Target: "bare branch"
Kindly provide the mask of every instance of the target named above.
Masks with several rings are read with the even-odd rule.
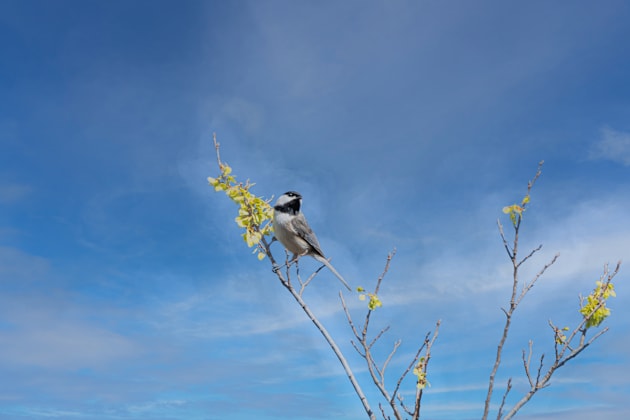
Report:
[[[388,331],[390,327],[388,326],[387,326],[381,330],[374,338],[369,344],[368,347],[371,348],[381,337],[384,333]]]
[[[404,378],[417,362],[422,350],[426,349],[426,355],[422,362],[423,366],[418,368],[425,372],[430,356],[430,349],[438,334],[440,322],[438,321],[433,337],[429,340],[430,332],[426,335],[425,340],[412,361],[398,381],[392,394],[388,392],[385,383],[385,373],[393,358],[401,344],[401,340],[396,341],[391,351],[380,368],[372,356],[372,348],[383,336],[389,330],[389,326],[381,329],[372,340],[368,340],[368,329],[373,310],[368,308],[363,327],[359,332],[353,321],[342,293],[340,292],[340,297],[345,314],[352,331],[358,341],[356,344],[353,339],[352,344],[357,352],[366,359],[369,374],[374,384],[389,404],[396,419],[402,420],[402,416],[396,403],[396,399],[400,400],[400,405],[406,413],[417,419],[419,414],[422,390],[419,386],[415,402],[415,410],[411,411],[404,405],[402,397],[398,391]],[[379,292],[382,281],[387,273],[395,251],[389,254],[382,274],[377,280],[373,294],[375,295]],[[386,417],[383,407],[379,405],[382,413]]]
[[[529,259],[537,252],[541,249],[542,249],[542,244],[535,248],[525,257],[517,264],[517,267],[521,267],[519,266],[521,265]]]
[[[220,144],[218,143],[216,133],[213,133],[213,141],[215,149],[217,160],[218,165],[220,170],[223,170],[223,163],[221,162],[220,155]]]
[[[430,332],[428,332],[425,337],[423,343],[417,351],[413,359],[399,378],[393,393],[393,395],[398,395],[398,391],[400,387],[402,382],[406,376],[416,364],[419,358],[422,351],[425,347],[429,341]],[[408,412],[409,415],[412,415],[412,412]]]
[[[522,351],[522,358],[526,375],[527,378],[531,388],[535,385],[532,379],[530,372],[530,368],[532,352],[532,348],[533,344],[532,340],[529,340],[529,350],[527,354],[527,357],[525,357],[525,350]]]
[[[540,379],[543,366],[544,366],[544,353],[542,353],[540,359],[539,366],[537,371],[536,382],[536,387],[539,388],[546,386],[546,381],[543,383],[541,383]]]
[[[362,404],[364,409],[371,420],[376,420],[376,416],[371,408],[363,391],[345,357],[330,334],[302,298],[303,287],[298,291],[294,288],[290,281],[288,276],[290,276],[288,254],[287,254],[286,268],[287,278],[284,277],[276,262],[269,248],[269,244],[263,236],[262,242],[273,268],[274,272],[282,284],[289,292],[297,302],[310,320],[320,332],[335,354],[340,362],[345,372]]]
[[[554,325],[550,319],[548,322],[550,326],[554,333],[554,344],[555,360],[559,360],[559,356],[560,352],[559,349],[559,345],[563,345],[565,343],[566,339],[566,338],[559,328]],[[567,345],[568,347],[568,342]]]
[[[502,352],[506,341],[511,324],[512,316],[518,305],[525,295],[549,266],[555,262],[557,256],[529,283],[524,286],[520,294],[517,299],[517,293],[519,282],[519,271],[520,265],[531,258],[542,247],[540,246],[532,251],[517,264],[517,258],[519,243],[519,236],[522,219],[522,211],[513,219],[514,235],[512,245],[510,248],[502,226],[499,220],[497,223],[501,238],[513,266],[512,285],[512,291],[509,309],[502,309],[506,317],[503,331],[497,349],[495,361],[489,378],[488,389],[484,405],[484,409],[482,420],[486,420],[489,414],[490,404],[493,392],[496,374],[501,363]],[[527,207],[532,188],[541,174],[544,161],[540,161],[534,178],[528,182],[527,193],[521,204],[523,210]],[[529,362],[524,362],[527,370],[529,369]]]
[[[502,241],[505,249],[507,253],[510,260],[514,260],[514,256],[508,244],[508,242],[506,238],[504,233],[502,224],[501,224],[499,219],[497,219],[497,224]]]
[[[588,342],[582,343],[566,357],[560,362],[557,364],[556,369],[561,367],[569,361],[574,358],[578,355],[585,349],[589,346],[598,338],[609,330],[609,327],[605,327],[588,340]],[[585,335],[582,335],[582,342],[583,340]]]
[[[518,299],[516,303],[518,304],[524,297],[534,285],[541,276],[545,273],[547,269],[555,263],[559,257],[560,253],[556,253],[550,262],[544,265],[544,266],[530,282],[525,284]]]
[[[375,289],[374,294],[378,294],[378,292],[380,288],[381,283],[383,279],[389,270],[391,262],[397,251],[395,247],[388,255],[387,257],[386,264],[382,273],[377,280],[376,288]]]
[[[504,328],[497,349],[495,361],[494,365],[489,378],[488,390],[484,406],[484,413],[482,419],[486,420],[489,414],[490,402],[493,391],[495,377],[501,362],[502,350],[508,335],[508,333],[511,323],[512,313],[516,307],[514,303],[512,303],[508,311],[504,310],[506,317]],[[517,285],[517,279],[513,280]],[[515,300],[512,297],[512,302]]]
[[[533,183],[539,178],[542,172],[542,167],[544,163],[544,160],[541,160],[538,164],[538,166],[536,174],[534,178],[531,182],[531,187],[530,185],[528,191],[532,189],[530,188],[533,187]]]
[[[333,339],[323,325],[310,309],[310,308],[304,301],[299,293],[289,284],[287,289],[298,303],[309,318],[324,337],[342,365],[356,393],[359,397],[367,414],[371,419],[375,419],[374,413],[368,403],[367,399],[355,377],[353,372],[343,354]]]
[[[340,290],[339,295],[343,309],[349,324],[353,332],[353,333],[358,340],[361,340],[361,337],[358,332],[353,322],[344,298],[342,293]]]
[[[354,340],[350,340],[351,345],[352,345],[357,352],[358,354],[364,358],[366,357],[365,355],[359,348],[356,344]]]
[[[400,407],[414,420],[419,419],[423,392],[427,384],[426,375],[433,345],[438,336],[440,320],[436,324],[433,335],[429,332],[409,365],[399,378],[391,396],[385,385],[385,373],[401,345],[401,340],[395,341],[392,349],[380,368],[371,352],[373,347],[390,328],[384,327],[369,342],[368,329],[375,301],[370,302],[361,331],[354,324],[342,293],[339,292],[341,303],[355,339],[350,341],[355,350],[366,360],[369,373],[376,387],[389,404],[397,420],[403,420],[395,400],[400,402]],[[533,344],[530,339],[528,352],[522,350],[522,361],[530,389],[503,418],[510,419],[539,390],[547,386],[554,372],[579,354],[609,329],[605,327],[587,340],[588,329],[598,326],[609,312],[596,312],[602,309],[608,296],[605,292],[620,268],[620,261],[611,274],[607,265],[594,293],[588,296],[586,303],[584,298],[580,297],[580,306],[583,318],[574,330],[566,337],[563,331],[569,331],[568,327],[561,330],[549,321],[554,334],[555,357],[548,369],[544,371],[544,354],[541,355],[534,379],[531,368]],[[520,203],[506,208],[512,221],[514,232],[512,243],[508,242],[501,221],[496,220],[502,242],[513,268],[512,291],[509,307],[501,308],[506,317],[504,328],[497,349],[495,362],[489,378],[489,385],[484,407],[483,420],[487,419],[496,376],[515,310],[526,295],[550,266],[556,262],[558,254],[540,270],[530,282],[523,283],[519,294],[519,268],[543,248],[541,244],[520,260],[517,260],[520,229],[523,218],[523,212],[529,204],[531,190],[541,174],[543,162],[540,161],[535,175],[528,183],[526,196]],[[327,342],[339,360],[366,412],[371,420],[376,418],[350,366],[334,340],[303,299],[306,288],[324,266],[311,273],[304,282],[301,277],[298,257],[291,259],[285,249],[286,259],[284,266],[278,265],[269,247],[276,239],[269,241],[263,235],[257,246],[259,252],[266,254],[279,281],[290,293]],[[253,184],[249,182],[237,184],[233,176],[229,176],[228,166],[221,161],[218,138],[213,134],[217,163],[222,172],[221,179],[209,178],[209,182],[218,190],[217,183],[231,188],[232,184],[247,192]],[[413,412],[405,405],[399,390],[404,379],[413,368],[417,378]],[[377,296],[384,278],[388,272],[392,258],[396,253],[395,249],[388,254],[386,264],[376,283],[374,291],[370,296],[380,305]],[[247,234],[270,234],[269,215],[260,225],[248,225]],[[508,396],[512,389],[512,378],[508,378],[496,419],[502,418]],[[243,194],[242,207],[247,213],[249,201],[248,195]],[[391,420],[380,402],[378,406],[384,420]],[[291,265],[295,262],[295,276],[297,283],[292,281]],[[265,211],[272,210],[265,206]],[[229,197],[238,202],[233,196]]]
[[[500,420],[502,415],[503,409],[505,405],[506,399],[512,387],[512,378],[509,378],[507,384],[506,389],[503,395],[501,403],[498,411],[497,420]]]
[[[298,273],[298,279],[300,283],[300,289],[299,294],[302,295],[308,285],[316,276],[325,266],[322,265],[309,276],[306,281],[302,282],[301,278],[300,277]]]
[[[542,354],[540,360],[535,381],[531,380],[531,376],[529,372],[529,358],[526,364],[526,374],[530,382],[530,389],[514,406],[504,418],[504,420],[511,419],[523,405],[527,403],[537,391],[548,386],[551,378],[556,371],[577,356],[602,335],[608,331],[608,327],[604,328],[600,331],[593,335],[590,339],[586,340],[586,334],[589,329],[586,327],[588,320],[606,303],[603,295],[599,297],[600,301],[588,314],[583,314],[583,318],[567,337],[558,326],[557,328],[550,320],[549,324],[553,332],[555,355],[555,359],[547,370],[543,376],[544,354]],[[620,267],[620,263],[618,263],[615,270],[611,273],[609,272],[608,265],[604,265],[604,273],[600,277],[601,285],[601,289],[606,290],[612,280],[617,273]],[[577,345],[572,344],[575,339],[579,340]],[[530,344],[530,358],[532,352]]]
[[[413,413],[404,403],[402,395],[398,394],[397,394],[396,398],[397,398],[400,404],[400,405],[403,409],[408,415],[413,416]]]
[[[383,375],[384,375],[386,369],[392,358],[396,352],[401,343],[400,339],[395,342],[392,350],[385,361],[381,370],[382,374],[381,376],[383,381],[384,381]]]
[[[439,332],[439,328],[441,324],[441,320],[436,321],[436,327],[434,331],[433,336],[430,341],[426,344],[426,348],[422,370],[426,377],[429,362],[431,358],[431,350],[434,343],[438,336]],[[414,415],[412,416],[413,420],[419,419],[420,415],[421,406],[421,402],[423,394],[424,386],[418,386],[416,393],[415,406]]]
[[[389,329],[387,327],[380,331],[378,335],[368,345],[367,338],[368,327],[372,310],[368,309],[361,333],[359,333],[353,322],[342,292],[338,293],[349,324],[363,351],[360,350],[358,345],[353,343],[356,351],[365,358],[367,364],[368,370],[374,384],[388,402],[392,400],[385,387],[384,370],[388,362],[384,365],[383,369],[379,369],[371,354],[371,346]],[[381,283],[385,275],[389,269],[390,263],[395,251],[388,255],[385,267],[380,277],[378,278],[374,294],[377,294]],[[401,420],[401,417],[394,407],[394,414],[397,420]]]
[[[391,417],[387,416],[381,403],[379,403],[379,408],[383,417],[384,420],[389,420],[390,418]]]

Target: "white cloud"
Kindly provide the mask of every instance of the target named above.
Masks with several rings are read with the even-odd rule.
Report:
[[[621,163],[626,166],[630,166],[630,132],[624,132],[615,130],[609,127],[604,127],[601,131],[601,138],[594,144],[590,154],[590,159],[605,159]]]
[[[619,260],[630,261],[630,225],[625,215],[629,203],[622,197],[614,196],[607,198],[598,198],[580,203],[566,206],[567,210],[561,217],[540,215],[534,225],[527,224],[523,226],[521,238],[521,256],[525,256],[533,247],[543,243],[543,248],[521,267],[521,281],[530,281],[558,252],[561,256],[536,284],[532,304],[549,299],[558,292],[576,300],[579,293],[588,293],[603,271],[604,264],[608,263],[611,271]],[[416,262],[405,256],[393,260],[393,269],[386,279],[380,295],[387,312],[393,307],[401,308],[415,306],[419,317],[428,314],[434,318],[446,316],[464,322],[457,314],[463,313],[476,316],[478,320],[495,319],[498,307],[505,305],[511,285],[511,266],[498,238],[481,239],[473,247],[468,244],[450,248],[424,261]],[[614,303],[619,308],[626,299],[620,295],[624,284],[618,284],[620,292]],[[622,264],[621,275],[625,273],[626,267]]]
[[[626,216],[629,203],[625,197],[613,194],[606,198],[597,198],[577,204],[560,220],[547,220],[545,226],[541,226],[534,236],[550,238],[545,245],[547,256],[556,252],[560,252],[560,258],[557,263],[549,273],[557,287],[563,287],[567,284],[593,284],[595,277],[602,273],[604,264],[608,263],[611,271],[618,261],[628,261],[630,257],[630,224]],[[623,264],[622,271],[626,271]]]

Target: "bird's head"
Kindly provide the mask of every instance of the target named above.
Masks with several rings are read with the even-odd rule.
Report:
[[[295,214],[299,213],[301,205],[302,197],[298,192],[292,191],[288,191],[280,196],[277,200],[274,206],[275,210],[288,213]]]

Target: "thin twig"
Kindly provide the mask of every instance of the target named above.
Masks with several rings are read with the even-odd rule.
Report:
[[[510,260],[513,260],[514,257],[511,251],[507,240],[504,233],[502,224],[501,224],[499,219],[497,219],[497,224],[502,242]]]
[[[537,281],[546,271],[550,267],[556,262],[560,255],[559,253],[556,253],[552,259],[546,264],[543,267],[529,283],[524,284],[523,288],[519,297],[517,301],[517,305],[524,298],[527,293],[534,285]]]
[[[506,399],[512,387],[512,378],[509,378],[507,384],[506,389],[503,395],[502,399],[498,412],[497,416],[497,420],[500,420],[502,415],[503,409],[505,405]]]
[[[555,358],[543,376],[543,370],[544,354],[542,354],[540,360],[535,381],[531,380],[528,366],[526,372],[530,381],[530,389],[512,408],[504,418],[504,420],[510,420],[533,396],[539,390],[549,386],[551,378],[556,371],[577,356],[602,335],[608,331],[608,327],[604,328],[593,336],[587,342],[586,337],[587,329],[586,324],[605,303],[602,291],[599,304],[594,307],[589,313],[584,315],[582,320],[566,338],[560,329],[549,320],[549,324],[553,331]],[[610,273],[607,265],[605,265],[603,275],[599,278],[603,283],[601,289],[606,290],[613,278],[618,272],[620,265],[619,261],[614,272]],[[576,338],[580,342],[572,349],[572,343]],[[530,348],[530,358],[531,356],[531,346]]]
[[[281,283],[289,292],[298,303],[307,316],[313,323],[323,336],[339,360],[345,372],[362,404],[368,416],[371,420],[375,420],[376,418],[363,391],[345,357],[330,334],[328,332],[303,299],[301,293],[295,290],[289,279],[284,277],[270,249],[270,243],[263,237],[261,241],[275,273]],[[290,275],[289,268],[288,254],[287,253],[287,275]]]
[[[541,249],[542,249],[542,244],[535,248],[525,257],[517,264],[517,267],[521,267],[519,266],[521,265],[529,259],[537,252]]]
[[[218,165],[220,170],[223,170],[223,164],[220,158],[220,144],[218,143],[216,133],[213,133],[213,141],[215,149],[217,160]]]
[[[280,282],[289,292],[297,302],[305,313],[322,335],[331,348],[341,364],[356,393],[360,400],[366,413],[371,420],[376,420],[376,416],[371,408],[363,391],[345,357],[336,343],[324,326],[315,315],[302,297],[305,288],[312,279],[317,273],[308,278],[306,282],[302,282],[299,276],[299,267],[296,259],[296,273],[301,286],[299,292],[294,288],[291,282],[290,275],[290,264],[287,252],[285,275],[277,263],[271,251],[270,246],[273,241],[269,242],[262,234],[258,246],[262,248],[269,259],[274,273]],[[220,144],[218,143],[216,133],[213,133],[213,141],[219,168],[222,172],[225,165],[221,162],[220,153]],[[261,233],[260,226],[257,226],[257,232]],[[247,184],[249,187],[249,180]]]
[[[400,340],[395,343],[393,349],[390,353],[380,368],[374,359],[371,351],[376,342],[380,340],[389,327],[382,328],[373,339],[368,341],[368,329],[370,322],[373,309],[368,308],[362,328],[360,333],[354,323],[341,291],[339,294],[343,310],[353,333],[359,343],[351,342],[355,349],[361,356],[365,358],[370,376],[374,384],[389,404],[392,409],[394,415],[397,420],[402,420],[402,417],[396,407],[395,400],[396,394],[390,395],[385,385],[385,372],[400,344]],[[377,295],[383,280],[389,269],[392,259],[395,254],[395,250],[388,254],[386,263],[382,273],[377,280],[373,295]],[[384,409],[379,405],[382,411]]]
[[[370,348],[381,338],[384,333],[388,331],[390,327],[388,326],[387,326],[381,330],[368,345],[368,348]]]
[[[365,355],[359,348],[356,344],[354,340],[350,340],[351,344],[357,352],[358,354],[364,358],[366,357]]]
[[[403,409],[408,415],[413,416],[413,413],[404,403],[402,395],[398,394],[396,397],[398,400],[400,404],[400,405]]]
[[[302,282],[301,278],[298,275],[298,278],[300,282],[300,290],[299,292],[302,296],[305,290],[305,289],[308,285],[317,275],[325,266],[321,266],[316,270],[308,277],[306,281]]]
[[[417,351],[414,357],[405,370],[401,375],[397,381],[396,386],[392,395],[398,395],[398,391],[400,387],[402,382],[406,376],[412,369],[416,364],[419,358],[422,351],[425,347],[428,342],[429,342],[428,338],[431,332],[428,332],[425,337],[423,343]],[[411,415],[414,414],[410,412],[407,414]],[[402,399],[400,398],[400,399],[402,403]]]
[[[537,371],[536,382],[536,387],[542,387],[546,386],[546,382],[545,384],[541,384],[540,380],[542,369],[544,365],[544,353],[542,353],[540,359],[539,366]]]
[[[535,249],[519,262],[517,262],[518,249],[519,245],[519,233],[523,215],[521,210],[513,221],[514,237],[511,246],[509,245],[501,223],[497,220],[498,227],[501,239],[509,257],[513,267],[512,280],[512,290],[509,309],[502,309],[506,317],[502,334],[498,345],[494,364],[489,378],[488,389],[484,405],[484,409],[482,420],[486,420],[489,414],[490,404],[493,392],[496,374],[501,363],[502,351],[508,336],[513,314],[520,302],[536,281],[546,269],[547,265],[534,280],[525,286],[517,299],[517,293],[519,282],[519,269],[521,264],[526,261],[538,251],[540,247]],[[532,188],[541,174],[544,161],[540,161],[535,176],[528,183],[526,199],[524,199],[521,205],[524,211],[528,204]],[[549,265],[553,264],[557,257],[555,257]]]
[[[426,345],[426,349],[422,369],[426,379],[426,374],[428,369],[428,365],[431,358],[431,351],[434,343],[438,336],[439,332],[439,328],[441,324],[441,320],[438,320],[432,337],[430,341]],[[412,417],[413,420],[418,420],[420,416],[421,406],[421,402],[425,386],[419,386],[416,391],[416,395],[414,415]]]
[[[347,306],[342,292],[340,290],[339,295],[343,309],[349,324],[353,332],[353,333],[358,340],[361,340],[361,336],[359,335],[358,331],[355,326],[352,319]]]
[[[383,382],[384,380],[384,376],[383,378],[386,369],[392,358],[396,352],[401,343],[401,340],[397,340],[394,344],[392,351],[390,353],[383,364],[382,368],[381,369],[381,378]]]
[[[528,349],[527,357],[525,357],[525,352],[524,348],[522,352],[522,356],[524,367],[525,372],[531,388],[535,385],[532,379],[530,371],[531,359],[533,349],[532,348],[533,344],[532,340],[529,340],[529,351]]]
[[[375,420],[375,416],[374,413],[370,407],[366,397],[354,375],[352,370],[344,356],[332,337],[328,332],[324,326],[310,309],[310,308],[302,298],[302,296],[293,288],[291,284],[285,281],[281,278],[281,274],[278,270],[276,273],[282,283],[298,303],[309,318],[324,337],[342,365],[346,374],[352,385],[356,393],[359,397],[364,408],[370,419]]]
[[[384,420],[389,420],[390,418],[391,417],[387,416],[381,403],[379,401],[379,408],[382,414]]]

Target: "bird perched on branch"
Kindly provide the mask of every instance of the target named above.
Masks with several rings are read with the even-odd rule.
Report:
[[[319,262],[325,265],[344,285],[349,291],[351,289],[342,276],[336,270],[325,257],[315,234],[308,224],[307,220],[301,212],[302,196],[298,193],[294,191],[289,191],[279,197],[274,206],[273,225],[275,233],[275,237],[283,244],[285,248],[294,254],[292,260],[297,260],[298,256],[309,255]]]

